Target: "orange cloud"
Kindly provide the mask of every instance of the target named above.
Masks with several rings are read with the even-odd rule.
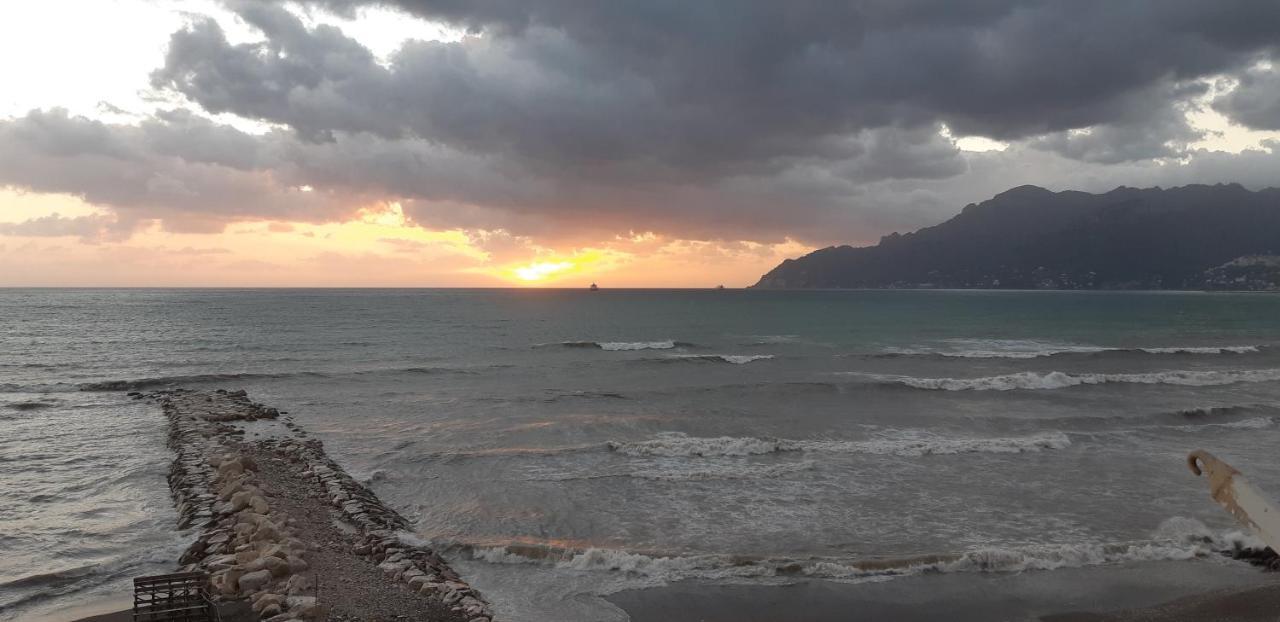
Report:
[[[111,215],[72,196],[27,194],[0,190],[0,286],[489,286],[584,287],[593,281],[607,287],[698,287],[747,285],[778,262],[811,249],[795,242],[771,245],[747,242],[677,240],[648,232],[622,232],[596,242],[562,247],[548,247],[502,230],[432,230],[408,221],[397,203],[376,204],[357,211],[354,220],[327,224],[275,221],[243,221],[217,233],[164,231],[156,222],[143,221],[121,236],[87,237],[77,224],[94,224],[85,219],[110,219]]]

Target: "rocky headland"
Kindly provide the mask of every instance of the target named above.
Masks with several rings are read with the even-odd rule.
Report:
[[[287,620],[419,620],[453,622],[492,622],[492,612],[480,594],[465,583],[437,553],[404,536],[408,522],[326,456],[321,442],[311,438],[278,410],[251,401],[244,391],[200,391],[176,389],[132,396],[153,401],[161,407],[169,422],[169,445],[176,454],[168,479],[179,514],[179,528],[196,530],[197,537],[180,559],[181,571],[205,571],[210,577],[209,588],[225,617],[280,622]]]
[[[766,274],[752,287],[760,289],[837,288],[904,288],[1119,290],[1146,289],[1280,291],[1280,269],[1275,258],[1280,252],[1280,187],[1251,191],[1235,183],[1144,189],[1122,187],[1100,194],[1071,191],[1055,192],[1033,186],[1019,186],[978,204],[970,204],[948,221],[910,233],[885,235],[875,247],[832,246],[784,262]]]

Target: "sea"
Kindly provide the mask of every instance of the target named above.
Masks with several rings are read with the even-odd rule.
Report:
[[[954,573],[1053,573],[1069,569],[1181,562],[1211,569],[1236,562],[1216,553],[1256,542],[1209,499],[1207,484],[1185,468],[1187,451],[1209,449],[1280,500],[1280,295],[1168,292],[615,290],[188,290],[8,289],[0,298],[0,620],[53,619],[91,603],[128,598],[132,576],[169,571],[194,533],[178,531],[165,477],[171,457],[160,410],[125,393],[179,387],[248,389],[252,398],[288,412],[343,466],[414,524],[404,538],[432,542],[495,606],[503,619],[537,622],[628,620],[610,595],[668,585],[776,585],[818,581],[851,586]]]

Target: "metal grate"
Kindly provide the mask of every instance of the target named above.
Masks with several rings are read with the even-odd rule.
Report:
[[[208,575],[200,572],[189,572],[134,578],[133,622],[219,622],[219,617],[216,608],[206,590]]]

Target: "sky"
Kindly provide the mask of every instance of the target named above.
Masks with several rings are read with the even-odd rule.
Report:
[[[1280,2],[1235,0],[877,0],[845,1],[315,0],[44,0],[0,3],[0,286],[356,286],[701,287],[749,285],[781,260],[834,244],[874,245],[881,236],[940,223],[964,207],[1021,184],[1097,192],[1114,188],[1237,182],[1254,189],[1280,184]]]

